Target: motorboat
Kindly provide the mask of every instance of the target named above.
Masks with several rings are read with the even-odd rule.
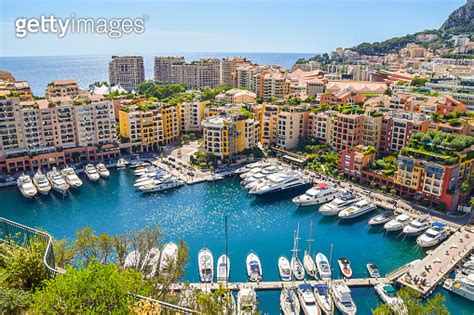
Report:
[[[59,171],[57,171],[54,167],[53,170],[47,173],[47,176],[52,185],[52,188],[56,191],[64,195],[68,190],[70,186],[65,180]]]
[[[304,279],[305,275],[305,271],[303,265],[301,261],[297,256],[293,256],[291,259],[290,263],[292,272],[295,278],[300,281]]]
[[[151,165],[149,162],[134,162],[130,163],[130,168],[137,169],[143,168],[147,167]]]
[[[266,161],[259,161],[257,162],[248,164],[234,171],[234,174],[241,174],[246,173],[258,167],[260,167],[264,166],[268,164]]]
[[[65,167],[61,172],[65,179],[68,184],[73,188],[79,188],[83,183],[76,173],[73,168],[69,167]]]
[[[465,298],[471,301],[474,301],[474,273],[464,274],[459,272],[454,279],[448,279],[444,282],[443,287],[448,290]]]
[[[239,290],[239,291],[237,295],[237,315],[253,315],[256,311],[257,298],[255,290],[252,287],[248,286],[242,286]]]
[[[87,164],[85,168],[85,172],[89,180],[96,181],[101,177],[97,171],[97,170],[93,164]]]
[[[33,182],[37,189],[40,194],[46,195],[49,193],[52,187],[46,175],[42,174],[42,173],[39,169],[33,177]]]
[[[277,173],[269,175],[266,180],[262,185],[255,187],[250,190],[250,194],[255,195],[264,195],[273,193],[286,191],[291,189],[295,189],[303,186],[308,184],[309,180],[305,176],[299,172],[288,172],[286,173]]]
[[[137,176],[142,176],[148,174],[155,174],[158,169],[157,167],[153,166],[147,166],[149,167],[139,168],[135,170],[134,171],[134,175]]]
[[[253,168],[251,170],[240,175],[241,180],[242,179],[246,179],[244,178],[250,177],[257,173],[261,172],[263,169],[263,167],[261,166]]]
[[[366,266],[368,273],[372,278],[380,278],[380,273],[376,265],[371,263],[368,263]]]
[[[288,289],[286,288],[281,290],[280,297],[280,306],[281,310],[284,315],[299,315],[300,313],[300,304],[297,295],[294,291],[293,289]]]
[[[355,303],[351,295],[351,291],[346,284],[341,283],[339,284],[333,284],[331,288],[332,295],[334,303],[340,312],[345,315],[355,315],[357,312],[357,308]]]
[[[163,174],[160,172],[154,172],[156,173],[152,173],[141,176],[137,179],[136,179],[134,183],[134,187],[137,187],[152,183],[158,180],[163,181],[167,180],[171,178],[171,175],[167,174]]]
[[[311,284],[300,284],[297,289],[298,296],[300,301],[300,305],[302,310],[305,315],[321,315],[321,310],[317,304],[313,291]]]
[[[334,304],[330,294],[328,285],[324,284],[316,284],[313,288],[314,294],[317,302],[320,308],[324,314],[329,315],[333,315],[334,313]]]
[[[359,199],[355,197],[352,193],[348,192],[343,192],[340,196],[336,198],[332,201],[320,207],[319,210],[320,213],[325,216],[335,216],[341,211],[359,200]]]
[[[396,289],[391,285],[387,283],[380,283],[375,286],[375,290],[378,295],[382,301],[386,304],[397,314],[408,314],[407,309],[402,299],[396,295]]]
[[[369,219],[368,224],[372,226],[376,226],[383,225],[391,220],[392,220],[394,214],[393,211],[384,211],[383,213],[375,215],[375,216]]]
[[[219,257],[217,263],[217,281],[222,281],[226,282],[229,280],[230,270],[230,260],[228,256],[224,254]]]
[[[175,242],[170,242],[166,244],[165,245],[162,251],[160,261],[160,273],[168,273],[170,268],[174,267],[178,260],[178,247]]]
[[[250,252],[247,256],[246,261],[247,274],[249,278],[249,280],[253,282],[262,280],[263,275],[262,266],[259,258],[254,252]]]
[[[431,224],[429,216],[425,215],[413,220],[407,225],[403,228],[403,232],[407,235],[412,236],[418,235],[422,233],[426,230],[431,226]]]
[[[327,258],[324,254],[320,253],[318,253],[315,258],[317,268],[318,268],[319,277],[323,280],[331,280],[331,276],[332,276],[330,267],[329,262]]]
[[[141,255],[139,251],[137,250],[133,250],[127,255],[124,261],[124,268],[127,269],[133,268],[138,269],[140,268],[141,262]]]
[[[430,228],[418,237],[416,241],[419,246],[425,248],[434,246],[440,243],[445,240],[448,236],[448,232],[445,228],[445,224],[444,224],[440,222],[433,222]]]
[[[284,256],[280,256],[278,260],[278,264],[279,274],[282,281],[290,281],[292,278],[292,274],[289,260]]]
[[[305,270],[307,274],[308,275],[313,278],[316,278],[317,274],[317,268],[313,258],[312,257],[309,253],[308,251],[305,251],[303,258],[303,265]]]
[[[103,163],[98,163],[96,169],[97,167],[98,174],[99,172],[100,177],[107,178],[110,176],[110,172],[109,171]]]
[[[150,279],[154,278],[157,273],[158,267],[160,260],[160,252],[159,248],[154,247],[149,250],[146,255],[142,265],[142,270],[144,271],[146,279]]]
[[[384,229],[389,232],[398,231],[402,230],[409,222],[411,217],[405,214],[400,214],[388,222],[384,224]]]
[[[244,188],[248,189],[249,185],[255,182],[260,182],[264,180],[270,174],[265,174],[260,172],[248,177],[241,182],[241,185],[245,187]]]
[[[202,282],[212,282],[213,280],[214,264],[213,260],[213,256],[210,250],[205,247],[199,251],[198,257],[199,273],[201,281]]]
[[[144,185],[137,188],[142,192],[146,193],[157,192],[166,190],[182,186],[184,185],[184,181],[171,179],[170,180],[158,183],[155,183]]]
[[[125,159],[121,158],[117,161],[117,166],[116,164],[117,169],[125,169],[128,164],[128,163]]]
[[[36,187],[30,177],[30,176],[23,174],[17,179],[17,185],[20,191],[24,197],[28,198],[32,198],[36,195],[38,191]]]
[[[303,194],[292,199],[292,202],[297,204],[300,206],[306,206],[315,205],[331,201],[336,198],[339,193],[336,189],[327,184],[324,183],[320,183],[315,185],[309,189]]]
[[[349,278],[352,277],[352,270],[350,265],[350,261],[346,258],[339,258],[338,260],[338,264],[341,272],[342,274],[345,278]]]
[[[359,217],[376,209],[376,205],[375,205],[364,199],[362,199],[351,206],[343,210],[338,214],[339,218],[344,219],[351,219]]]
[[[251,191],[252,189],[262,185],[265,183],[265,178],[261,179],[263,180],[256,180],[244,185],[244,189]]]

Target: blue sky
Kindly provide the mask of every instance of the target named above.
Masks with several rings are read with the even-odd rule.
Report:
[[[463,4],[465,0],[193,0],[54,0],[0,0],[0,56],[72,55],[113,54],[139,54],[179,52],[326,52],[339,47],[349,47],[365,41],[378,41],[430,28],[438,28],[452,11]],[[104,35],[90,34],[70,34],[59,40],[56,35],[31,34],[23,39],[16,38],[14,23],[18,17],[38,17],[42,14],[65,18],[74,14],[78,17],[133,18],[148,16],[145,34],[126,35],[119,39],[111,39]]]

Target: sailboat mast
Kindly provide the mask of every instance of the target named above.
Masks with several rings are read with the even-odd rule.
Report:
[[[227,220],[227,216],[226,214],[224,218],[225,228],[225,252],[226,260],[225,262],[226,274],[225,274],[227,278],[228,270],[228,233]],[[227,289],[227,287],[228,279],[226,278],[225,284]]]
[[[308,254],[311,255],[311,242],[315,240],[312,239],[312,219],[310,222],[310,235],[308,241],[307,239],[308,245]]]

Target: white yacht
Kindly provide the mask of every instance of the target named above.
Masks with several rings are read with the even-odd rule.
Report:
[[[297,296],[293,289],[288,289],[286,288],[281,290],[280,297],[280,307],[284,315],[299,315],[300,313],[300,304]]]
[[[128,163],[125,159],[121,158],[117,161],[117,169],[125,169],[128,164]]]
[[[293,256],[290,261],[291,269],[295,278],[300,281],[304,279],[305,275],[305,271],[303,265],[301,261],[297,256]]]
[[[458,273],[454,279],[447,279],[444,283],[443,287],[448,290],[465,298],[469,300],[474,302],[474,272],[467,275],[462,273]]]
[[[330,267],[329,262],[327,258],[324,254],[320,253],[318,253],[315,258],[316,264],[318,269],[319,277],[323,280],[331,280],[331,276],[332,276]]]
[[[177,187],[183,186],[184,182],[180,180],[171,179],[162,182],[160,181],[152,183],[137,187],[142,192],[147,193],[163,191]]]
[[[383,225],[388,222],[392,219],[394,214],[393,211],[384,211],[383,213],[375,215],[374,217],[370,218],[368,224],[372,226],[376,226]]]
[[[342,284],[333,284],[331,288],[333,299],[336,306],[342,314],[347,315],[353,315],[357,313],[357,308],[355,303],[351,295],[351,291],[347,285],[340,283]]]
[[[213,256],[210,250],[205,247],[204,247],[199,251],[198,258],[199,273],[201,281],[202,282],[212,282],[213,280],[214,265]]]
[[[289,260],[284,256],[280,256],[278,260],[278,264],[279,274],[282,281],[290,281],[292,278],[292,276],[290,264]]]
[[[260,172],[259,172],[247,178],[241,182],[241,185],[245,187],[244,188],[248,189],[252,187],[250,185],[254,183],[255,182],[260,182],[264,180],[268,175],[269,174],[264,174]]]
[[[148,167],[138,168],[135,170],[134,171],[134,175],[137,176],[141,176],[149,174],[155,174],[157,170],[160,170],[157,167],[153,166],[146,166]]]
[[[259,258],[255,253],[251,252],[247,255],[246,261],[246,265],[247,273],[249,280],[254,282],[262,280],[263,274],[261,262]]]
[[[142,270],[144,270],[146,279],[152,279],[157,273],[158,267],[160,260],[160,252],[159,248],[151,248],[147,254],[146,255],[142,265]]]
[[[317,268],[315,263],[312,257],[307,250],[304,253],[303,262],[304,268],[306,272],[310,277],[315,278],[316,278],[317,272]]]
[[[160,260],[160,267],[159,269],[162,274],[167,272],[167,270],[170,265],[172,266],[177,263],[178,259],[178,247],[174,242],[170,242],[166,244],[163,248]]]
[[[66,193],[70,186],[65,180],[59,171],[57,171],[54,167],[53,170],[47,173],[47,176],[52,185],[52,188],[56,191],[62,194]]]
[[[253,168],[249,171],[240,175],[241,180],[242,179],[246,179],[244,178],[250,177],[257,173],[261,172],[263,169],[263,167],[262,166],[258,166],[254,168]]]
[[[98,163],[96,169],[97,167],[97,172],[99,173],[100,177],[107,178],[110,176],[110,172],[109,171],[103,163]]]
[[[396,314],[407,314],[407,310],[402,299],[396,296],[396,289],[391,285],[387,283],[380,283],[375,286],[375,290],[383,302],[389,306]]]
[[[222,281],[226,282],[229,280],[230,270],[230,260],[228,256],[224,254],[219,257],[217,263],[217,281]]]
[[[17,185],[19,189],[23,196],[27,198],[31,198],[35,196],[36,195],[38,191],[30,177],[30,176],[23,174],[17,180]]]
[[[389,232],[398,231],[402,230],[409,222],[411,218],[408,215],[404,214],[400,214],[388,222],[384,224],[384,229]]]
[[[83,183],[82,181],[77,175],[73,168],[69,167],[64,168],[61,172],[65,179],[68,184],[73,188],[79,188]]]
[[[303,194],[292,199],[292,201],[300,206],[306,206],[315,205],[331,201],[338,195],[338,191],[334,188],[327,184],[323,183],[320,183],[315,185],[308,190]]]
[[[419,246],[424,248],[429,247],[435,246],[443,241],[448,237],[448,233],[446,229],[445,228],[445,224],[438,222],[434,222],[430,228],[421,235],[419,236],[418,237],[416,241]]]
[[[328,285],[324,284],[318,284],[314,285],[314,294],[316,298],[316,300],[320,308],[324,314],[329,315],[333,315],[334,313],[334,304],[330,294]]]
[[[124,268],[127,269],[132,268],[139,269],[141,264],[141,256],[139,251],[137,250],[133,250],[127,255],[124,261]]]
[[[51,188],[52,188],[50,183],[46,176],[39,170],[38,170],[36,174],[33,177],[33,182],[37,189],[40,194],[46,195],[50,192]]]
[[[351,219],[356,218],[372,211],[376,209],[376,205],[375,205],[364,199],[362,199],[351,206],[343,210],[338,214],[339,218],[344,219]]]
[[[334,216],[336,215],[341,211],[359,200],[359,199],[355,197],[352,193],[348,192],[344,192],[338,197],[329,203],[324,205],[319,208],[320,213],[325,216]]]
[[[97,171],[97,170],[93,164],[87,164],[85,168],[85,172],[89,180],[96,181],[101,177]]]
[[[238,169],[233,173],[237,174],[241,174],[246,173],[254,169],[255,168],[267,165],[268,163],[265,161],[259,161],[257,162],[251,163],[244,166]]]
[[[305,315],[320,315],[321,311],[316,301],[313,291],[312,286],[309,284],[301,284],[300,286],[299,284],[297,291],[300,302],[300,305],[302,310]]]
[[[352,269],[350,265],[350,261],[346,258],[343,257],[338,259],[338,263],[340,270],[342,274],[345,278],[351,278],[352,276]]]
[[[256,311],[256,307],[257,299],[255,290],[252,287],[248,286],[244,286],[239,289],[239,291],[237,295],[237,315],[253,315]]]
[[[298,172],[288,172],[286,173],[277,173],[269,175],[262,185],[255,187],[250,190],[250,194],[255,195],[262,195],[280,192],[301,187],[308,184],[309,180],[302,174]]]
[[[407,225],[403,228],[403,233],[410,236],[419,235],[431,226],[431,224],[429,216],[425,215],[413,220]]]
[[[380,272],[378,268],[375,264],[369,263],[366,266],[368,273],[372,278],[379,278],[381,277]]]

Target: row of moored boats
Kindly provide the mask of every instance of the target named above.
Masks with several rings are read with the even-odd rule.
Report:
[[[443,287],[448,290],[465,298],[469,300],[474,302],[474,254],[472,254],[460,267],[454,274],[454,278],[450,278],[445,281]]]
[[[137,178],[134,183],[134,187],[141,192],[145,193],[149,193],[163,191],[182,186],[185,184],[184,181],[178,179],[166,171],[147,162],[142,162],[133,166],[134,170],[134,174]]]

